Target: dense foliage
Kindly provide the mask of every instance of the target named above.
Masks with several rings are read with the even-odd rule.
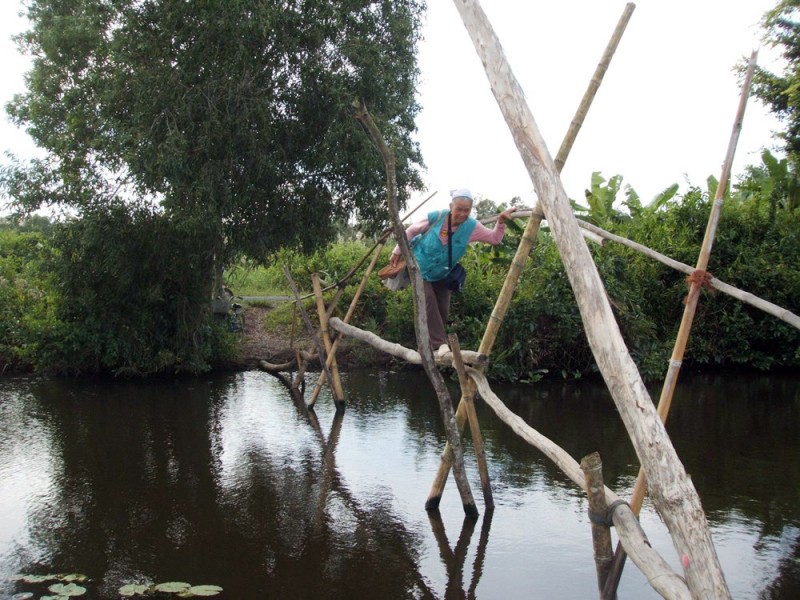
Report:
[[[544,376],[579,377],[596,371],[579,313],[556,246],[547,231],[542,231],[494,346],[489,372],[495,379],[533,381]],[[800,314],[800,211],[774,207],[772,189],[756,167],[733,196],[726,198],[709,269],[715,277],[789,310]],[[683,312],[683,300],[688,290],[685,275],[622,245],[610,243],[603,247],[590,246],[626,342],[643,375],[650,380],[664,375]],[[719,292],[703,290],[685,359],[687,365],[769,370],[800,367],[800,331],[777,318]],[[594,191],[605,199],[585,216],[617,234],[636,241],[688,265],[696,264],[717,182],[710,178],[708,190],[693,188],[678,196],[673,185],[644,207],[631,189],[625,189],[625,211],[612,208],[622,180],[618,177],[613,198]],[[519,230],[510,226],[505,243],[498,247],[474,245],[462,261],[468,272],[466,290],[453,297],[450,326],[465,348],[477,349],[518,241]],[[410,290],[388,292],[373,275],[352,323],[406,346],[415,346]],[[366,245],[349,241],[305,257],[292,252],[280,255],[275,266],[261,273],[262,281],[280,286],[282,264],[290,265],[298,281],[309,281],[312,272],[319,272],[331,284],[344,275],[366,252]],[[355,289],[356,280],[347,289],[341,306],[345,307]],[[592,181],[605,190],[604,181],[597,175]],[[381,263],[388,261],[387,249]]]
[[[220,360],[233,353],[233,342],[222,327],[217,326],[204,309],[207,304],[207,285],[194,274],[208,270],[212,259],[207,244],[181,230],[161,214],[145,208],[132,212],[127,206],[96,210],[82,219],[52,227],[47,234],[21,232],[7,228],[1,231],[3,242],[0,257],[0,335],[0,366],[16,368],[30,367],[57,373],[83,373],[150,374],[164,372],[198,372],[209,368],[211,361]],[[157,240],[169,240],[169,245],[160,245]]]
[[[253,2],[239,1],[31,0],[28,11],[33,28],[21,37],[23,46],[34,58],[26,92],[9,105],[10,114],[49,154],[47,158],[6,170],[4,179],[10,195],[25,210],[56,203],[84,209],[105,205],[115,196],[156,202],[189,230],[216,225],[215,254],[261,258],[283,246],[303,245],[309,248],[332,238],[334,221],[356,214],[361,223],[376,223],[384,219],[382,161],[352,117],[352,99],[362,98],[379,120],[397,153],[398,189],[403,195],[419,183],[414,166],[422,162],[413,135],[418,107],[414,98],[417,73],[415,51],[422,5],[418,0],[332,3],[318,0]]]
[[[397,152],[398,190],[402,198],[419,184],[420,153],[412,136],[415,130],[417,69],[415,51],[424,6],[422,0],[382,0],[371,2],[196,0],[32,0],[26,4],[32,29],[19,37],[21,48],[34,58],[26,90],[6,108],[15,122],[27,130],[46,155],[27,164],[15,161],[0,168],[0,190],[22,214],[56,205],[72,216],[48,240],[39,289],[51,299],[41,329],[22,327],[2,351],[4,364],[23,362],[69,371],[149,372],[204,369],[211,354],[204,329],[212,298],[220,289],[222,269],[244,256],[261,262],[283,247],[311,249],[332,240],[341,224],[355,216],[367,231],[385,221],[383,161],[353,117],[352,101],[358,96],[367,104]],[[26,307],[28,278],[18,265],[7,265],[5,309],[22,313],[0,324],[4,332],[33,319]]]

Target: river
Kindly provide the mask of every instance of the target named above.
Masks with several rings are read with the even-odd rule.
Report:
[[[472,447],[465,441],[468,473],[481,514],[477,521],[465,520],[455,484],[448,481],[438,517],[423,510],[445,440],[435,396],[421,371],[403,372],[352,372],[343,375],[348,407],[338,417],[324,392],[312,420],[296,407],[285,389],[268,373],[250,372],[171,381],[111,382],[18,377],[0,379],[0,598],[31,591],[39,599],[53,582],[19,582],[21,575],[81,573],[89,577],[84,598],[118,598],[121,585],[175,582],[221,586],[220,598],[483,598],[597,598],[590,528],[584,495],[537,451],[518,438],[480,402],[478,408],[497,508],[484,511]],[[800,376],[706,375],[682,373],[667,429],[699,492],[729,587],[736,598],[794,599],[800,597]],[[606,484],[624,497],[630,492],[639,466],[616,409],[599,381],[494,388],[509,407],[577,459],[598,450],[603,459]],[[651,543],[677,570],[680,566],[665,528],[648,502],[640,518]],[[620,586],[620,599],[657,598],[641,573],[629,561]]]

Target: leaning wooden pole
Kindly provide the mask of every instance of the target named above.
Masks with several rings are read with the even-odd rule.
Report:
[[[333,345],[329,331],[328,318],[320,281],[319,274],[315,272],[312,275],[312,283],[320,326],[320,332],[325,347],[326,353],[325,365],[328,369],[323,369],[322,373],[330,372],[333,378],[333,387],[335,390],[335,402],[337,411],[344,409],[344,394],[337,362],[333,353]]]
[[[531,214],[487,324],[478,353],[489,357],[521,276],[525,264],[535,244],[544,214],[537,202]],[[623,13],[583,98],[574,116],[569,130],[560,148],[556,161],[559,173],[566,161],[576,136],[588,112],[592,101],[605,73],[634,8],[630,2]],[[428,510],[436,509],[439,505],[450,470],[450,448],[446,446],[425,505]],[[456,417],[459,430],[463,430],[466,419],[466,405],[462,400],[457,407]]]
[[[478,512],[470,487],[464,466],[462,446],[450,395],[443,378],[436,366],[428,330],[424,289],[423,282],[418,265],[409,245],[399,215],[396,196],[396,173],[394,155],[387,145],[382,134],[364,105],[361,101],[355,101],[354,105],[357,120],[364,124],[383,158],[387,185],[387,200],[394,233],[406,262],[412,286],[415,318],[415,333],[423,367],[436,393],[446,433],[454,455],[453,470],[465,514],[477,518]]]
[[[742,86],[739,103],[718,187],[715,196],[694,274],[689,277],[690,285],[682,318],[658,404],[658,414],[662,421],[666,423],[677,382],[680,369],[688,342],[701,290],[708,277],[707,270],[724,199],[737,146],[758,54],[755,50],[751,56],[747,72]],[[644,468],[640,468],[630,501],[631,507],[635,514],[639,514],[646,492],[647,485]],[[625,551],[618,544],[611,575],[608,579],[608,594],[616,590],[625,561]]]
[[[557,171],[519,84],[513,74],[497,37],[477,0],[453,0],[458,10],[484,67],[492,90],[541,201],[575,295],[589,345],[651,484],[651,496],[672,537],[673,543],[685,566],[686,581],[696,597],[728,598],[730,594],[716,553],[698,494],[679,459],[624,342],[610,306],[596,266],[582,237]]]
[[[474,399],[476,395],[476,388],[473,381],[467,376],[457,335],[452,333],[447,337],[452,353],[453,365],[457,373],[462,394],[460,402],[464,404],[473,441],[473,445],[476,456],[483,495],[486,509],[494,508],[494,502],[487,462],[484,448],[483,437],[480,430],[479,423],[474,403]]]
[[[377,250],[374,254],[349,305],[348,310],[343,320],[348,323],[353,314],[362,294],[378,260],[382,249],[385,244],[385,238],[377,245]],[[309,407],[313,407],[315,404],[326,378],[326,371],[323,369],[320,374],[314,389],[309,400]],[[335,358],[335,356],[343,336],[339,334],[334,341],[326,359],[326,366],[330,368]]]

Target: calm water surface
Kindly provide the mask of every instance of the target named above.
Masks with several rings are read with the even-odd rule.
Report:
[[[464,521],[456,486],[449,481],[437,520],[423,509],[445,440],[435,398],[422,373],[351,373],[344,376],[349,408],[338,418],[324,394],[312,419],[296,408],[287,392],[267,373],[248,373],[178,382],[80,382],[19,377],[0,380],[0,599],[24,590],[43,595],[47,587],[6,582],[15,573],[79,572],[91,576],[86,598],[116,598],[121,584],[178,581],[223,586],[222,598],[596,598],[596,584],[586,503],[581,492],[535,450],[516,437],[483,405],[478,406],[497,506],[491,515],[483,509],[476,467],[468,452],[468,472],[482,513],[477,522]],[[679,386],[667,429],[700,494],[711,525],[714,541],[734,598],[800,598],[800,377],[684,376]],[[639,467],[623,426],[602,385],[586,382],[495,389],[512,409],[578,459],[594,450],[601,452],[607,484],[623,496],[629,493]],[[641,520],[653,546],[678,567],[668,534],[647,503]],[[637,569],[627,565],[620,598],[657,598]]]

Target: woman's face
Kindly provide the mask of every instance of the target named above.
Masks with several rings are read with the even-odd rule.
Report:
[[[472,208],[472,202],[465,198],[458,198],[451,201],[450,208],[452,217],[451,218],[452,225],[459,225],[466,221],[470,215]]]

